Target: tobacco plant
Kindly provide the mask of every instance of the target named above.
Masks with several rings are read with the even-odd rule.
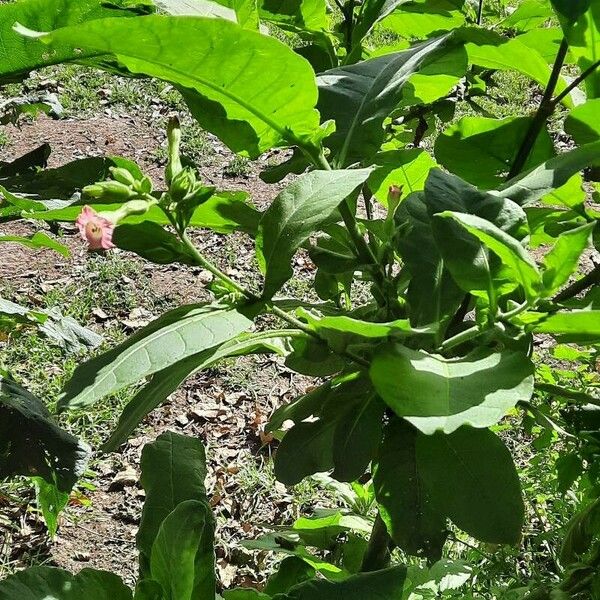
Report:
[[[82,197],[58,207],[30,207],[27,217],[49,221],[76,221],[92,248],[120,247],[153,262],[200,266],[212,273],[214,302],[182,306],[169,311],[116,347],[80,365],[64,388],[60,410],[92,410],[93,403],[130,385],[147,380],[126,407],[104,450],[116,451],[149,412],[161,404],[192,374],[228,358],[255,353],[278,353],[290,369],[317,378],[316,388],[274,412],[266,428],[282,438],[275,457],[275,475],[288,486],[316,473],[327,472],[340,483],[372,479],[376,516],[356,562],[292,590],[284,598],[405,598],[405,569],[389,566],[395,548],[431,566],[442,562],[449,534],[458,530],[487,545],[518,545],[527,513],[517,469],[497,425],[509,414],[515,428],[518,411],[552,429],[551,402],[562,401],[572,428],[597,397],[550,382],[531,360],[540,335],[592,349],[600,342],[599,266],[578,277],[580,256],[598,247],[597,212],[586,200],[600,163],[598,45],[599,0],[523,2],[513,13],[490,15],[484,2],[442,1],[337,3],[332,11],[321,1],[198,3],[198,8],[165,0],[158,4],[173,15],[91,19],[73,26],[39,24],[23,10],[11,37],[27,50],[21,71],[71,59],[135,76],[158,77],[176,86],[197,121],[236,153],[253,159],[270,150],[285,148],[289,159],[262,172],[267,183],[295,174],[264,212],[256,211],[241,193],[220,192],[204,184],[179,154],[179,123],[171,119],[165,189],[157,190],[135,163],[113,158],[109,176],[84,187]],[[518,581],[511,593],[528,598],[599,597],[598,560],[597,438],[578,431],[581,468],[588,480],[583,507],[566,528],[555,577],[536,589]],[[246,233],[254,240],[260,287],[230,277],[198,250],[194,229]],[[490,84],[490,71],[514,70],[543,88],[534,113],[494,120],[477,101]],[[285,285],[293,277],[294,255],[307,251],[316,268],[313,285],[320,303],[287,297]],[[143,549],[139,598],[211,598],[214,591],[146,586],[148,547]],[[547,125],[565,112],[564,128],[573,146],[557,154]],[[303,43],[296,50],[268,34],[272,27],[296,35]],[[391,46],[371,44],[381,27],[394,34]],[[269,598],[269,592],[229,591],[227,598]],[[453,117],[457,107],[465,104],[484,116]],[[24,0],[11,6],[54,6],[57,0]],[[263,314],[282,327],[258,329]],[[23,575],[30,598],[45,598]],[[36,582],[50,580],[54,572],[37,570]],[[199,559],[197,537],[188,555]],[[486,17],[495,22],[494,30],[480,26]]]

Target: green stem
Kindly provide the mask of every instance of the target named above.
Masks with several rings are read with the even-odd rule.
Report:
[[[479,3],[477,17],[477,26],[481,26],[483,18],[483,16],[484,0],[479,0]]]
[[[443,352],[451,349],[475,338],[484,333],[485,330],[481,330],[479,326],[473,326],[444,341],[439,348],[439,351]]]
[[[385,524],[378,511],[373,527],[367,549],[364,556],[361,567],[361,572],[371,572],[380,570],[389,566],[391,558],[390,549],[392,541]]]
[[[517,306],[513,309],[504,313],[500,313],[498,316],[498,320],[508,320],[520,314],[526,310],[529,306],[529,302],[525,300],[525,302]]]
[[[576,88],[590,75],[600,66],[600,61],[598,61],[593,64],[587,69],[579,75],[576,79],[572,81],[570,85],[564,90],[552,101],[555,106],[559,104]]]
[[[508,175],[508,179],[511,179],[519,174],[523,169],[528,159],[543,128],[556,107],[553,97],[568,50],[568,43],[565,37],[563,38],[557,54],[551,74],[543,96],[537,111],[524,138]]]
[[[592,286],[600,283],[600,264],[597,264],[593,270],[582,278],[576,281],[552,298],[553,302],[560,302],[572,298]]]

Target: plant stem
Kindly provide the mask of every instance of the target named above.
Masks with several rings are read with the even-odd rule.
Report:
[[[479,0],[479,3],[477,17],[477,25],[481,27],[483,16],[484,0]]]
[[[588,288],[599,283],[600,283],[600,263],[594,267],[592,271],[560,292],[553,298],[553,302],[560,302],[572,298]]]
[[[363,558],[361,568],[361,572],[370,572],[380,570],[389,566],[391,558],[390,552],[390,548],[392,541],[385,524],[378,511],[373,527],[367,549]]]
[[[557,54],[551,74],[538,109],[527,131],[508,175],[508,179],[511,179],[520,173],[524,167],[544,126],[556,107],[553,97],[568,50],[568,43],[565,37],[563,38]]]
[[[564,90],[552,101],[554,105],[557,105],[576,88],[590,75],[600,66],[600,61],[598,61],[593,64],[587,69],[579,75],[576,79],[571,82],[568,87]]]
[[[444,341],[439,348],[439,351],[443,352],[451,349],[459,345],[477,337],[485,331],[478,326],[473,326]]]

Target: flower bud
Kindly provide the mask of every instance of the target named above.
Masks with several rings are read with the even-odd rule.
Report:
[[[184,167],[178,174],[174,176],[169,189],[170,196],[174,202],[178,202],[184,199],[189,194],[195,190],[197,183],[194,171],[189,167]]]
[[[388,192],[387,203],[388,201],[388,218],[392,219],[399,205],[402,198],[403,186],[390,185]]]
[[[174,178],[181,172],[183,168],[180,157],[181,130],[179,120],[175,115],[169,119],[167,127],[168,151],[168,161],[165,170],[165,179],[168,185],[170,185]]]
[[[99,200],[103,202],[124,202],[136,196],[136,193],[128,186],[118,181],[105,181],[93,185],[87,186],[82,190],[84,195],[95,200]]]
[[[109,170],[114,180],[118,182],[131,187],[136,184],[136,179],[127,169],[118,167],[110,167]]]

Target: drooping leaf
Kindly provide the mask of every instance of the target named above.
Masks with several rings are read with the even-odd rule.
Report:
[[[132,433],[146,415],[163,403],[190,376],[199,370],[207,368],[215,364],[223,358],[254,353],[273,353],[284,354],[284,347],[280,332],[270,338],[271,332],[266,332],[243,334],[228,342],[193,355],[166,368],[154,374],[151,379],[126,405],[120,417],[116,428],[101,449],[106,452],[114,452]]]
[[[56,535],[58,528],[58,517],[62,510],[67,506],[69,499],[69,493],[58,489],[54,483],[50,483],[40,477],[33,477],[36,491],[36,503],[41,511],[51,539]]]
[[[541,276],[534,261],[517,240],[488,221],[474,215],[446,211],[436,216],[440,218],[452,218],[479,240],[502,260],[504,265],[511,270],[515,279],[522,287],[528,299],[533,300],[539,295],[542,285]]]
[[[80,365],[65,386],[59,405],[61,409],[86,407],[101,398],[166,368],[190,356],[216,346],[235,337],[250,327],[252,322],[236,309],[214,305],[188,305],[171,310],[140,330],[116,347]]]
[[[592,344],[597,343],[600,338],[600,310],[578,310],[569,312],[558,312],[547,315],[541,313],[534,323],[531,328],[534,332],[549,334],[555,337],[560,341],[566,343],[571,342],[585,344]]]
[[[132,73],[156,77],[186,89],[185,96],[194,115],[203,128],[215,134],[234,151],[254,157],[275,146],[288,145],[315,146],[314,137],[319,135],[319,116],[315,108],[317,93],[313,71],[307,62],[278,40],[243,28],[226,20],[200,17],[180,17],[149,16],[135,19],[93,21],[79,27],[58,30],[43,38],[51,49],[63,45],[82,48],[86,52],[114,55]],[[179,51],[185,45],[186,53]]]
[[[518,176],[501,187],[499,192],[493,192],[501,197],[510,199],[522,206],[533,203],[564,184],[575,174],[586,167],[600,165],[600,140],[580,147],[552,158],[529,172]]]
[[[545,295],[551,295],[567,282],[569,278],[577,268],[580,256],[590,243],[591,235],[595,225],[594,222],[563,233],[559,236],[557,242],[549,253],[544,256],[543,262],[544,270],[542,274]]]
[[[472,184],[485,189],[494,189],[505,180],[531,123],[531,117],[511,117],[500,119],[467,116],[449,127],[437,138],[435,146],[435,156],[438,162],[452,172]],[[527,170],[551,158],[554,153],[552,141],[545,129],[538,137],[526,164],[523,170]]]
[[[430,436],[418,435],[416,446],[420,473],[434,506],[445,514],[461,529],[481,541],[502,544],[515,544],[520,538],[524,517],[524,508],[519,480],[511,455],[501,440],[489,430],[463,427],[448,435],[438,433]]]
[[[12,575],[0,582],[0,600],[80,600],[87,598],[98,600],[132,600],[131,590],[124,584],[118,576],[112,573],[90,569],[84,569],[74,576],[63,569],[36,566],[24,570]]]
[[[417,459],[416,448],[417,430],[403,420],[394,417],[384,429],[384,439],[379,451],[374,478],[374,488],[381,516],[393,540],[402,550],[411,555],[426,556],[432,561],[440,557],[446,536],[445,516],[434,507],[425,489]]]
[[[560,552],[561,563],[567,566],[577,562],[584,558],[586,553],[590,550],[593,542],[597,537],[598,531],[600,527],[600,500],[596,499],[573,517],[567,525],[566,532]]]
[[[194,600],[202,598],[212,599],[215,595],[214,532],[214,518],[207,500],[187,500],[180,503],[162,522],[152,548],[150,570],[152,578],[160,584],[166,597],[175,600]]]
[[[405,51],[389,54],[352,65],[336,68],[325,72],[318,76],[319,96],[318,106],[323,118],[336,120],[336,132],[325,141],[334,154],[335,164],[342,167],[371,158],[379,150],[384,138],[383,122],[400,101],[403,87],[413,73],[417,72],[427,57],[445,44],[448,36],[443,36]]]
[[[313,171],[300,177],[280,193],[264,214],[260,222],[256,243],[258,263],[265,274],[263,297],[271,298],[292,275],[291,259],[300,245],[323,224],[328,221],[339,204],[367,179],[370,169],[353,170]]]
[[[380,396],[397,415],[403,417],[424,433],[429,435],[439,431],[451,433],[464,425],[483,428],[495,425],[518,401],[528,401],[533,393],[533,365],[525,355],[519,352],[505,351],[501,353],[478,350],[463,358],[448,359],[419,350],[414,350],[398,345],[389,346],[377,353],[372,362],[370,372],[371,380]]]
[[[204,448],[200,440],[170,432],[162,433],[154,442],[145,445],[142,452],[141,465],[142,473],[140,481],[146,493],[146,498],[137,537],[137,544],[140,554],[140,569],[142,577],[149,575],[152,548],[161,525],[168,515],[183,502],[190,500],[203,501],[206,497],[204,482],[206,475],[206,460]]]
[[[15,475],[34,475],[42,478],[63,492],[69,492],[77,480],[84,472],[91,449],[84,443],[62,429],[55,423],[43,402],[34,396],[15,382],[0,375],[0,477],[7,477]]]

